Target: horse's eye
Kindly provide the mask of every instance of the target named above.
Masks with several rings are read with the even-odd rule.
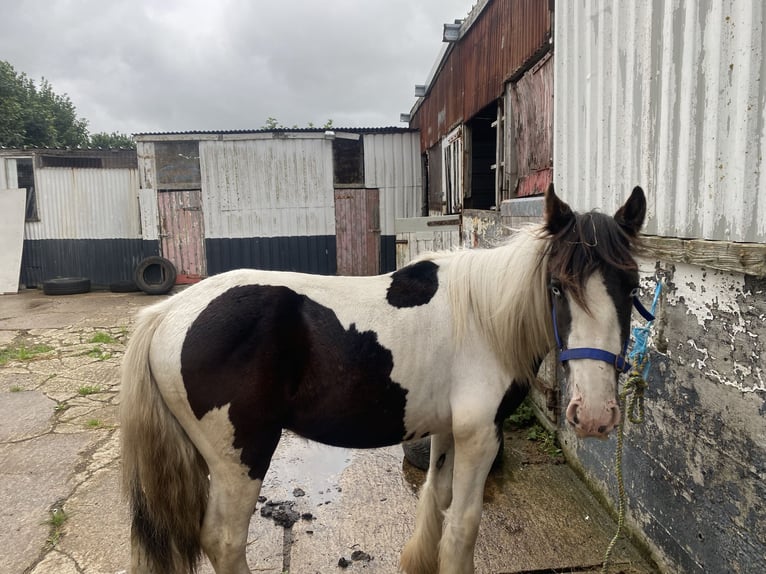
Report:
[[[638,297],[640,293],[640,288],[638,287],[636,287],[632,289],[630,293],[630,297]]]
[[[558,297],[561,296],[561,291],[559,287],[555,285],[551,285],[550,289],[554,296]]]

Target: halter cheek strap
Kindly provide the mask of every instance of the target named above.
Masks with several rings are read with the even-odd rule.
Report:
[[[583,359],[589,359],[602,361],[610,364],[620,373],[625,373],[629,371],[632,366],[625,357],[630,339],[625,340],[621,353],[617,355],[606,350],[589,347],[582,347],[570,349],[565,349],[560,337],[558,330],[555,301],[552,306],[552,312],[554,333],[557,346],[559,350],[559,360],[563,363],[570,360]],[[645,308],[635,295],[632,299],[633,305],[642,317],[648,321],[654,320],[654,316]]]

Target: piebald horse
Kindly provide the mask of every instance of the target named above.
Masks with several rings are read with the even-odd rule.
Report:
[[[618,373],[627,369],[624,356],[638,280],[637,265],[632,254],[647,210],[643,191],[637,187],[613,217],[597,212],[578,214],[557,197],[551,185],[544,196],[544,223],[519,230],[506,244],[492,249],[429,254],[392,273],[373,277],[338,277],[241,269],[214,276],[140,312],[122,366],[121,417],[123,480],[132,511],[131,547],[133,571],[173,574],[193,571],[204,551],[218,574],[248,574],[245,551],[248,527],[264,478],[283,428],[311,440],[342,447],[371,448],[432,436],[431,464],[419,497],[414,533],[402,551],[400,569],[408,574],[463,574],[473,572],[473,553],[481,515],[484,484],[497,451],[501,423],[521,403],[545,354],[558,345],[572,396],[565,415],[580,437],[606,437],[621,419],[616,397]]]

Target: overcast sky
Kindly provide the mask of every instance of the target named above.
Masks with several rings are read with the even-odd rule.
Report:
[[[0,0],[0,58],[38,82],[42,76],[50,81],[56,94],[67,93],[92,133],[259,129],[270,115],[286,126],[306,127],[310,121],[319,126],[331,118],[337,127],[399,126],[399,113],[409,112],[415,100],[414,85],[424,83],[441,50],[442,24],[466,17],[474,1],[468,0]]]

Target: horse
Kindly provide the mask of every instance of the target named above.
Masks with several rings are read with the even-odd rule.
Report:
[[[245,551],[248,527],[266,471],[284,428],[310,440],[341,447],[375,448],[431,436],[430,466],[419,496],[413,534],[402,550],[399,568],[408,574],[464,574],[474,571],[473,554],[481,515],[484,484],[498,449],[501,423],[523,400],[545,355],[558,345],[571,394],[565,417],[580,437],[606,437],[621,420],[616,393],[619,372],[624,371],[632,305],[638,286],[638,269],[634,257],[646,211],[645,193],[637,186],[613,217],[599,212],[576,213],[556,195],[552,185],[545,191],[543,223],[518,230],[504,245],[484,250],[460,250],[426,255],[392,273],[368,277],[318,276],[298,273],[241,269],[212,276],[140,312],[123,360],[120,415],[123,484],[131,509],[131,563],[134,571],[173,574],[194,571],[204,551],[218,574],[248,574]]]

